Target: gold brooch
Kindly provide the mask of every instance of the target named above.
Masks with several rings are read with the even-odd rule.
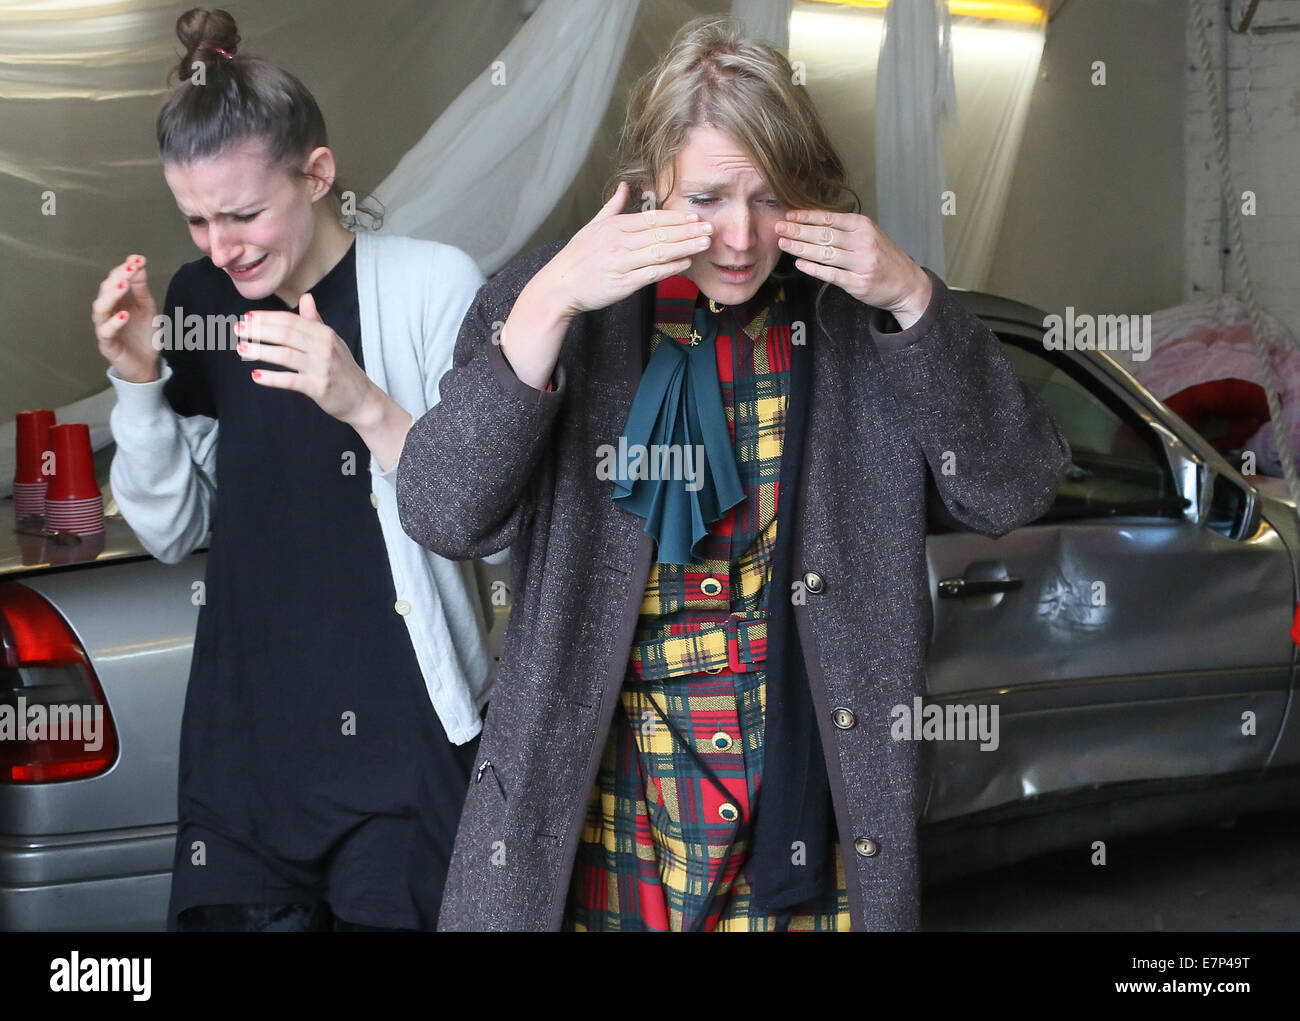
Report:
[[[724,310],[726,306],[718,305],[713,299],[709,299],[708,303],[710,311],[716,314]]]
[[[690,337],[690,346],[698,346],[703,338],[697,330],[692,330]]]

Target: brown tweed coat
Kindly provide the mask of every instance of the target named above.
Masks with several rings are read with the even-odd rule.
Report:
[[[553,243],[518,258],[480,290],[461,327],[452,367],[440,381],[441,401],[411,427],[395,482],[402,526],[418,543],[450,559],[474,558],[511,546],[509,625],[448,875],[440,929],[559,929],[583,817],[620,688],[653,551],[643,520],[612,503],[612,483],[597,478],[597,447],[616,443],[641,374],[654,287],[571,322],[549,393],[517,379],[495,341],[521,289],[562,245]],[[921,321],[901,333],[892,319],[831,285],[805,329],[813,357],[809,426],[799,489],[794,571],[821,576],[795,613],[820,728],[848,881],[854,930],[910,930],[920,927],[916,830],[920,785],[916,742],[890,740],[891,708],[925,692],[925,659],[932,619],[925,550],[928,489],[943,499],[939,512],[980,533],[998,537],[1045,512],[1071,455],[1068,445],[1045,406],[1021,385],[993,333],[955,300],[933,273],[934,295]],[[808,310],[819,284],[803,277]]]

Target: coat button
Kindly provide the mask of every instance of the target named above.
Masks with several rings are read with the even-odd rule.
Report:
[[[739,816],[739,810],[733,803],[726,802],[719,806],[718,811],[719,816],[725,821],[732,822],[736,820]]]
[[[372,491],[370,494],[370,502],[373,508],[379,508],[379,499],[376,493]]]
[[[719,731],[712,736],[711,741],[714,747],[721,751],[725,751],[731,748],[734,743],[732,737],[725,732]]]
[[[823,580],[820,575],[814,572],[806,572],[803,579],[806,588],[809,592],[818,593],[822,591],[823,587]]]
[[[851,710],[843,707],[838,707],[833,710],[833,720],[834,724],[838,729],[847,730],[855,726],[856,720],[855,716]]]
[[[397,613],[404,616],[409,614],[412,608],[411,603],[404,599],[399,599],[394,603],[394,608]]]
[[[854,843],[855,849],[858,854],[865,857],[869,857],[875,855],[878,851],[878,845],[874,840],[863,837],[858,837]]]
[[[709,577],[700,582],[700,589],[703,594],[710,597],[717,596],[722,590],[722,584],[717,578]]]

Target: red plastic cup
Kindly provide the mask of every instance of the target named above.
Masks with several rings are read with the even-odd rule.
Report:
[[[16,468],[12,486],[16,518],[40,517],[44,514],[48,480],[41,470],[46,451],[50,449],[50,429],[55,423],[55,414],[51,409],[19,411],[16,420]]]
[[[85,535],[104,531],[103,499],[96,480],[88,425],[81,423],[51,426],[50,439],[55,461],[55,474],[50,478],[45,503],[45,526]]]

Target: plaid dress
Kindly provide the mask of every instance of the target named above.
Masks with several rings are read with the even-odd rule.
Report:
[[[849,917],[845,875],[837,841],[834,850],[836,889],[780,918],[753,907],[744,870],[763,768],[768,588],[776,542],[779,478],[788,399],[791,333],[787,316],[771,315],[773,301],[786,301],[778,282],[770,279],[747,304],[721,311],[716,344],[719,384],[745,499],[710,527],[701,564],[651,564],[623,687],[590,800],[577,851],[563,925],[564,930],[711,931],[848,930]],[[689,343],[695,303],[707,300],[690,281],[677,275],[658,285],[652,352],[659,343]]]

